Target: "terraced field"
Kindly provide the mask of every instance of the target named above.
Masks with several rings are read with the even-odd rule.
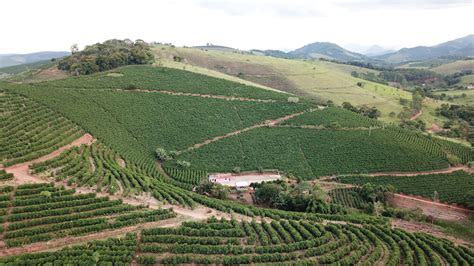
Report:
[[[422,233],[413,234],[378,226],[326,225],[305,221],[283,220],[267,222],[245,222],[210,219],[204,222],[185,222],[180,228],[156,228],[141,230],[139,239],[135,234],[129,234],[125,238],[91,242],[81,246],[77,246],[58,251],[1,258],[0,263],[28,263],[32,264],[54,262],[61,259],[72,263],[98,261],[120,263],[129,263],[135,261],[141,264],[153,264],[158,263],[163,265],[190,264],[216,264],[231,265],[259,263],[267,265],[290,264],[339,264],[343,265],[360,264],[411,265],[437,265],[444,264],[469,265],[474,262],[474,255],[472,250],[454,245],[449,241],[437,239]]]
[[[364,203],[347,190],[331,191],[333,201],[349,208],[329,214],[308,210],[304,212],[288,211],[215,198],[193,192],[194,188],[207,179],[207,173],[213,171],[276,169],[294,176],[309,179],[324,175],[443,169],[450,166],[448,156],[456,156],[463,164],[473,160],[472,151],[466,147],[382,123],[339,108],[324,108],[304,99],[297,103],[287,102],[288,95],[176,70],[136,66],[122,68],[112,71],[123,75],[101,74],[33,84],[0,84],[1,161],[0,176],[0,220],[3,224],[0,230],[0,265],[62,264],[217,264],[231,265],[242,264],[339,264],[438,265],[443,264],[470,265],[474,263],[473,249],[421,233],[412,234],[402,230],[391,229],[389,218],[362,213],[351,208],[364,208]],[[163,148],[174,157],[166,162],[156,160],[156,148]],[[204,219],[192,212],[224,214],[228,220]],[[22,179],[8,173],[16,166],[23,166],[28,179]],[[87,132],[92,140],[81,146],[68,145]],[[183,166],[182,160],[191,163],[190,167]],[[119,238],[108,238],[110,231]],[[81,242],[79,246],[65,247],[70,244]],[[30,185],[29,181],[44,182]]]
[[[83,135],[84,133],[78,126],[46,106],[14,93],[0,89],[0,110],[1,114],[0,121],[0,162],[3,166],[7,166],[35,159],[49,153],[62,146],[69,143]]]
[[[95,193],[83,194],[75,194],[75,190],[55,187],[52,183],[44,183],[42,184],[27,184],[16,187],[2,187],[0,196],[1,200],[1,215],[3,223],[3,240],[7,248],[22,246],[30,243],[47,241],[51,239],[89,234],[106,230],[115,229],[141,223],[171,218],[175,215],[172,211],[160,209],[156,210],[148,210],[143,206],[134,206],[123,204],[121,200],[110,200],[106,197],[96,197]]]
[[[363,176],[348,176],[338,177],[339,182],[361,185],[368,183],[376,185],[391,185],[395,187],[397,191],[406,194],[422,196],[426,198],[433,198],[436,193],[438,199],[444,202],[463,205],[472,204],[471,199],[467,198],[468,193],[474,191],[474,175],[463,171],[458,171],[448,174],[437,174],[413,176],[402,177],[386,176],[373,177]]]
[[[292,60],[241,52],[220,51],[192,48],[183,48],[160,45],[154,49],[156,60],[155,64],[204,74],[240,82],[252,82],[246,84],[257,84],[302,96],[320,102],[325,102],[330,100],[339,105],[346,101],[356,105],[363,105],[376,106],[382,113],[381,119],[386,122],[398,122],[398,118],[389,116],[391,112],[398,114],[403,110],[403,106],[399,103],[400,98],[411,100],[411,93],[392,87],[352,77],[350,72],[355,71],[362,73],[372,72],[377,73],[373,70],[359,67],[316,60]],[[435,116],[435,109],[443,102],[439,101],[426,101],[424,105],[422,120],[426,122],[429,128],[434,123],[441,125],[445,119]],[[182,58],[179,62],[172,60],[177,57]],[[363,87],[357,86],[358,82],[362,83]]]

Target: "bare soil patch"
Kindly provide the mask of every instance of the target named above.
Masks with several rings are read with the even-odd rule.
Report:
[[[367,174],[370,176],[375,176],[373,177],[380,176],[415,176],[419,175],[440,174],[451,173],[453,172],[462,170],[467,172],[472,173],[474,172],[474,169],[468,167],[463,165],[459,166],[455,166],[444,169],[427,171],[415,172],[379,172]]]
[[[414,233],[420,232],[425,233],[432,235],[436,237],[443,238],[447,239],[458,245],[469,246],[472,244],[461,239],[445,234],[440,227],[432,224],[428,224],[414,221],[407,221],[399,219],[392,219],[392,228],[396,228],[404,230],[409,232]]]
[[[176,227],[180,225],[183,221],[180,217],[155,222],[143,223],[135,225],[114,230],[109,230],[83,236],[75,237],[68,237],[56,239],[45,242],[40,242],[27,245],[19,247],[0,249],[0,256],[10,256],[19,254],[36,252],[49,250],[54,249],[61,248],[75,244],[77,244],[94,240],[106,239],[106,238],[119,236],[124,235],[128,233],[139,231],[146,228],[163,227]]]
[[[81,137],[71,143],[61,147],[51,153],[34,160],[10,166],[4,169],[6,172],[14,174],[14,178],[8,182],[12,185],[18,185],[28,183],[38,183],[45,182],[44,180],[37,176],[32,175],[29,169],[29,166],[35,163],[42,162],[53,158],[59,155],[64,151],[73,147],[76,147],[84,144],[89,145],[96,141],[90,134],[86,133]]]
[[[454,221],[458,221],[465,220],[469,219],[471,215],[474,215],[474,211],[461,207],[432,201],[421,197],[410,196],[396,193],[388,197],[388,200],[391,205],[395,207],[410,210],[414,210],[421,209],[424,215],[431,216],[438,219]]]
[[[410,120],[415,120],[423,114],[422,110],[419,110],[417,113],[413,114],[410,118]]]
[[[35,74],[31,77],[26,80],[26,82],[30,83],[51,80],[63,79],[68,77],[71,75],[67,72],[62,70],[60,70],[55,66],[52,67],[47,69],[42,70]]]

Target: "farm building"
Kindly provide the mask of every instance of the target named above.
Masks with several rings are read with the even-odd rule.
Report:
[[[215,173],[209,175],[209,181],[215,183],[240,189],[244,189],[250,186],[250,184],[255,183],[274,181],[278,180],[282,178],[281,174],[277,172],[263,173],[257,173],[251,172],[253,173],[241,173],[237,174],[231,173]]]

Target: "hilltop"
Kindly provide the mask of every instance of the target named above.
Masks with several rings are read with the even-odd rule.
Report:
[[[439,58],[459,58],[474,57],[474,35],[472,34],[467,36],[446,42],[433,46],[428,47],[426,46],[419,46],[411,48],[403,48],[396,52],[386,54],[379,56],[377,56],[374,58],[383,60],[388,63],[399,63],[403,62],[412,61],[429,60]]]

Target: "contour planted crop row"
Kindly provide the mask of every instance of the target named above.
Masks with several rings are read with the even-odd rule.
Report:
[[[357,130],[339,130],[274,127],[251,130],[210,144],[186,153],[182,154],[176,159],[189,161],[194,169],[203,169],[210,172],[218,172],[229,171],[239,166],[241,170],[276,169],[302,177],[310,179],[319,176],[324,176],[336,174],[344,174],[399,171],[418,171],[447,168],[449,164],[446,156],[435,143],[431,142],[432,146],[427,148],[423,146],[424,139],[407,140],[401,131],[401,139],[395,138],[392,129]]]
[[[35,164],[31,167],[33,172],[38,174],[43,173],[53,177],[58,181],[67,180],[69,185],[76,184],[80,186],[94,186],[100,191],[104,189],[112,194],[120,190],[123,194],[127,195],[130,193],[140,193],[144,191],[149,191],[150,183],[149,178],[144,171],[132,164],[123,160],[118,154],[112,151],[100,143],[97,142],[89,146],[84,145],[70,149],[64,152],[59,156],[47,161]]]
[[[367,116],[360,115],[342,108],[336,107],[329,107],[324,109],[316,111],[310,112],[304,114],[288,120],[282,124],[288,125],[303,126],[308,125],[319,126],[323,126],[329,128],[333,128],[342,127],[346,128],[373,127],[381,127],[382,123],[375,119],[368,118]]]
[[[126,159],[134,162],[142,167],[153,168],[155,161],[155,151],[158,146],[169,151],[182,150],[210,139],[272,119],[303,111],[309,108],[309,104],[305,103],[294,104],[283,102],[272,102],[268,103],[233,101],[197,97],[179,96],[156,93],[104,90],[100,88],[87,90],[59,88],[40,88],[23,85],[10,85],[12,89],[53,108],[78,124],[84,129],[112,149],[120,153]]]
[[[344,176],[338,177],[339,182],[361,185],[368,183],[376,185],[393,185],[397,191],[406,194],[417,195],[425,197],[438,199],[444,202],[472,206],[472,202],[468,203],[473,199],[468,198],[468,194],[474,192],[474,175],[463,171],[458,171],[448,174],[437,174],[410,176],[381,176],[377,177],[363,176]]]
[[[8,173],[4,170],[0,170],[0,181],[4,181],[13,179],[14,176],[12,175],[14,174]]]
[[[78,126],[47,107],[43,105],[12,92],[6,91],[0,89],[0,163],[7,166],[31,160],[47,154],[64,145],[65,145],[82,136],[83,132]]]
[[[342,205],[346,207],[352,208],[363,209],[367,209],[367,207],[371,203],[363,199],[359,193],[359,189],[357,188],[337,188],[332,190],[328,193],[331,198],[331,202],[333,203]]]
[[[134,258],[137,245],[137,236],[134,234],[128,234],[122,238],[113,238],[105,240],[93,241],[83,245],[68,247],[59,251],[35,253],[26,253],[21,255],[8,257],[0,258],[0,264],[5,265],[96,265],[99,263],[102,265],[129,265]]]
[[[222,264],[226,265],[259,263],[268,264],[284,263],[307,264],[329,264],[352,265],[356,264],[417,265],[435,264],[440,257],[451,264],[468,265],[473,261],[473,253],[464,248],[455,246],[449,241],[439,239],[423,234],[413,234],[378,226],[326,225],[305,221],[283,220],[268,222],[255,220],[251,222],[230,220],[219,220],[212,218],[203,223],[184,223],[178,228],[162,228],[146,229],[141,232],[141,241],[139,245],[139,258],[150,263],[173,264],[189,263],[202,264]]]
[[[11,209],[8,213],[4,211],[3,216],[4,221],[9,221],[2,238],[8,247],[22,246],[30,243],[50,240],[56,238],[89,234],[109,229],[114,229],[140,223],[149,222],[172,218],[176,215],[170,210],[161,209],[153,210],[148,210],[141,206],[122,204],[121,200],[110,200],[106,197],[96,197],[95,193],[83,194],[73,194],[74,191],[55,187],[51,184],[44,183],[42,184],[23,185],[16,187],[14,195],[0,193],[0,207]]]
[[[206,94],[256,98],[261,99],[274,99],[286,101],[289,95],[245,85],[223,79],[216,78],[201,74],[170,68],[143,66],[125,66],[108,72],[53,81],[44,82],[40,84],[42,86],[68,88],[93,88],[124,89],[136,88],[137,89],[160,90]],[[120,75],[109,75],[110,72],[122,74]]]

